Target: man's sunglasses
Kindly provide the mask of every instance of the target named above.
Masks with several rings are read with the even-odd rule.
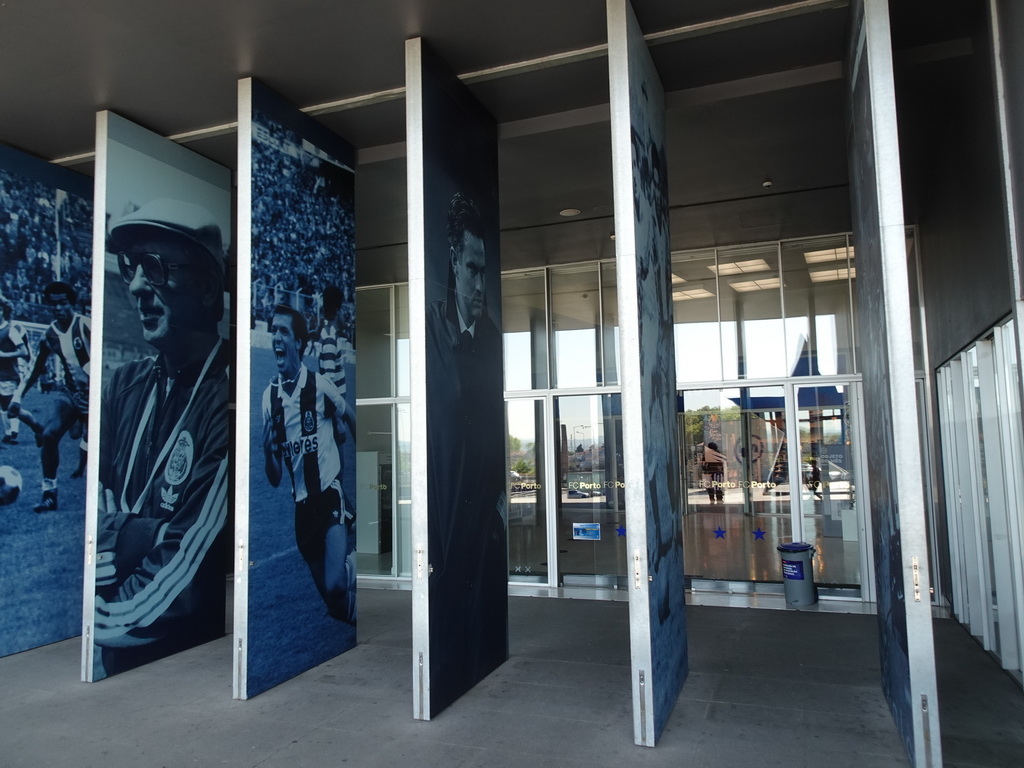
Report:
[[[158,253],[132,253],[120,252],[117,257],[121,276],[126,284],[130,284],[136,275],[137,269],[141,265],[144,276],[151,286],[156,287],[165,285],[172,271],[182,268],[183,264],[168,262]]]

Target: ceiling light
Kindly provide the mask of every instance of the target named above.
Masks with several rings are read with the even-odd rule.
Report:
[[[563,217],[574,217],[580,215],[581,211],[575,208],[566,208],[559,211],[559,215]]]
[[[740,292],[751,292],[764,290],[777,289],[781,286],[780,278],[776,277],[770,277],[757,280],[741,281],[730,283],[730,287],[735,291]]]
[[[690,289],[672,291],[672,296],[674,301],[681,301],[708,298],[713,298],[714,294],[703,288],[694,288]]]
[[[718,275],[731,275],[745,273],[752,273],[764,271],[768,271],[770,268],[767,262],[763,259],[750,260],[733,262],[716,265],[707,265],[709,270]]]
[[[856,268],[851,268],[842,267],[838,268],[811,271],[808,273],[812,283],[817,283],[837,281],[844,281],[856,278]]]
[[[825,263],[837,261],[845,261],[848,255],[853,257],[853,248],[848,248],[843,247],[807,252],[804,253],[805,262],[808,264]]]
[[[762,183],[762,187],[765,189],[769,189],[773,186],[773,182],[770,178],[766,178]]]

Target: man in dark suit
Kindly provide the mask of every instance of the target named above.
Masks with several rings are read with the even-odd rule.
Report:
[[[448,213],[448,282],[446,298],[429,305],[426,312],[428,405],[427,419],[432,681],[432,699],[442,707],[507,658],[507,578],[505,437],[501,334],[488,313],[485,299],[487,271],[482,219],[475,203],[458,193],[451,200]]]

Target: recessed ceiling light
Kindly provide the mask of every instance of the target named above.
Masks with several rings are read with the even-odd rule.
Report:
[[[566,208],[559,211],[559,215],[563,217],[573,217],[578,215],[582,212],[578,209],[574,208]]]
[[[808,273],[812,283],[817,283],[826,282],[851,280],[856,278],[856,267],[838,267],[834,269],[814,270]]]
[[[846,261],[848,257],[853,257],[853,246],[848,249],[844,247],[807,252],[803,255],[807,264],[812,264],[841,261],[840,262]]]
[[[703,288],[695,288],[693,289],[672,291],[673,301],[682,301],[709,298],[713,298],[714,294]]]
[[[729,285],[735,292],[749,292],[773,289],[778,289],[781,285],[781,280],[777,277],[770,277],[756,280],[739,281],[729,283]]]
[[[716,265],[706,265],[709,270],[721,276],[768,271],[770,268],[767,262],[763,259],[754,259],[742,261],[727,262]]]

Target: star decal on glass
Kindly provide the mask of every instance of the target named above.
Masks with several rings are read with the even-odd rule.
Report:
[[[714,530],[715,538],[718,539],[720,538],[724,540],[726,531],[719,526],[718,528]]]
[[[621,537],[625,537],[626,531],[625,527],[620,525],[616,528],[616,532],[617,536]]]
[[[756,540],[764,540],[765,535],[766,531],[762,530],[760,527],[756,530],[752,531],[753,534]]]

